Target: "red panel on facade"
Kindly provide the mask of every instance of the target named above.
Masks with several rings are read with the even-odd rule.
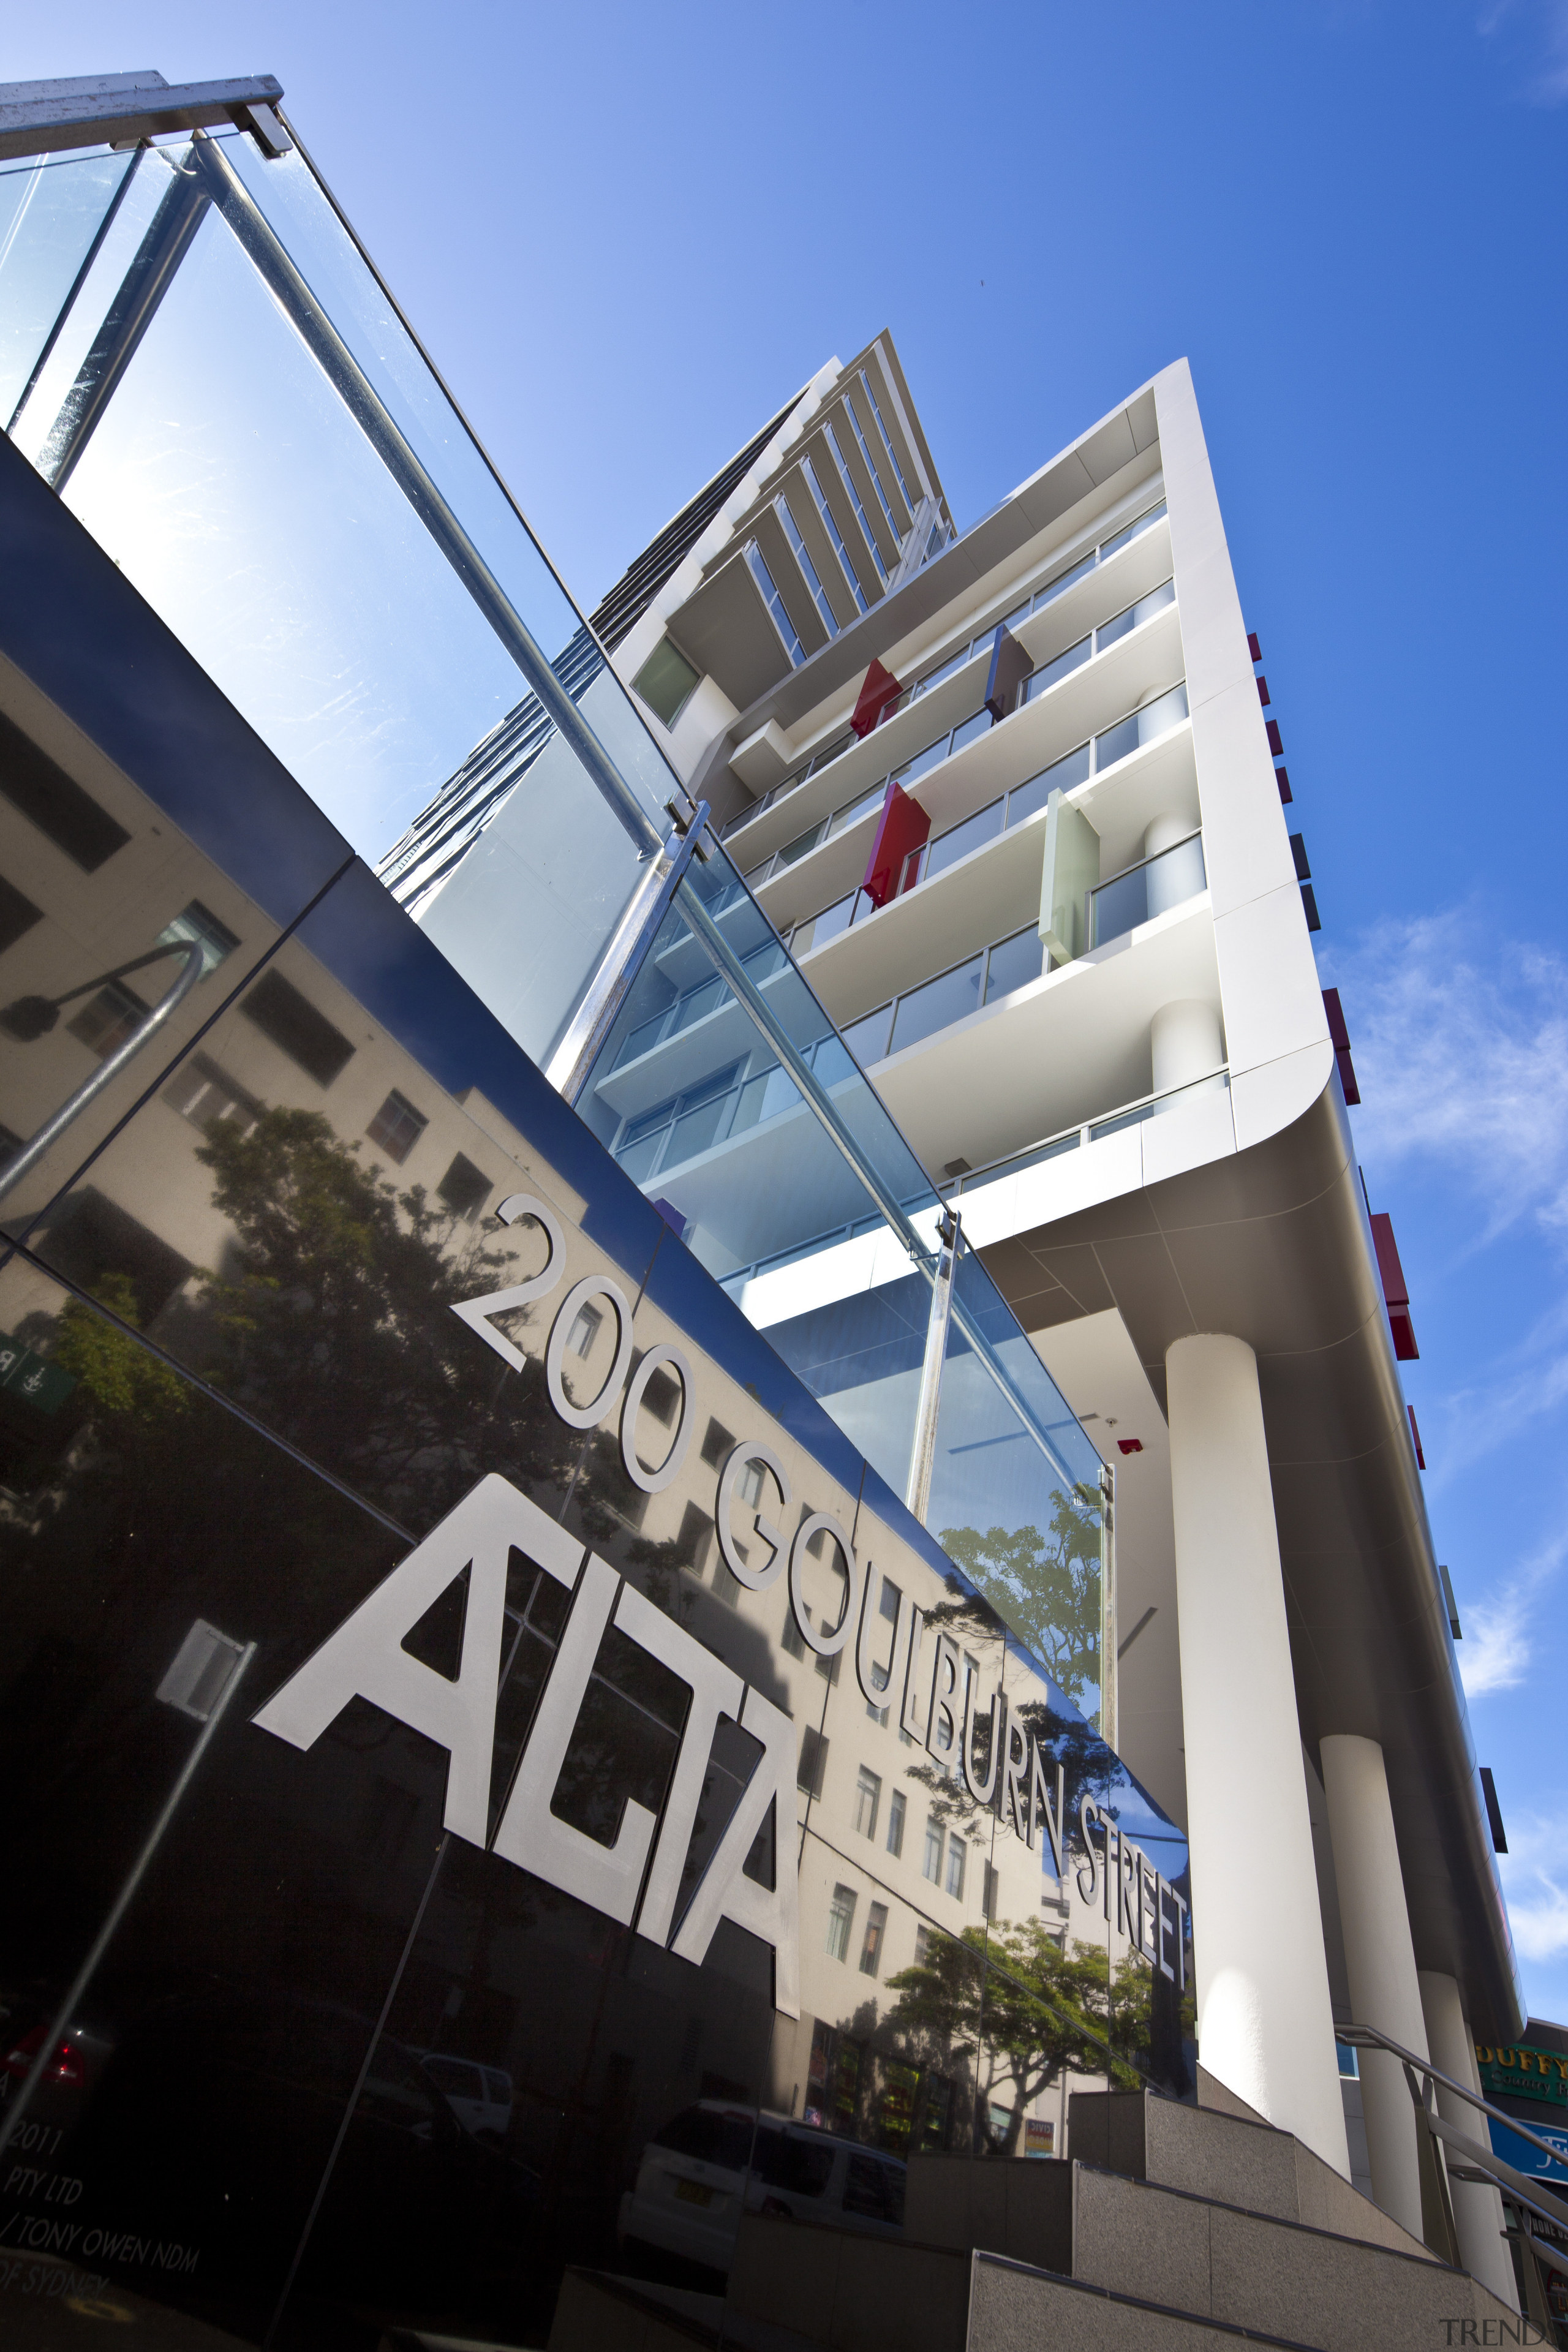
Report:
[[[1337,1052],[1348,1052],[1351,1044],[1338,988],[1327,988],[1322,991],[1323,1003],[1331,1041]]]
[[[1348,1106],[1359,1106],[1361,1099],[1351,1055],[1348,1050],[1336,1051],[1336,1063],[1341,1079],[1344,1100]]]
[[[1262,658],[1258,636],[1254,633],[1249,633],[1247,639],[1250,657],[1255,664],[1260,663]]]
[[[1425,1473],[1426,1467],[1416,1420],[1413,1407],[1406,1405],[1418,1468]]]
[[[902,691],[900,683],[879,660],[873,660],[863,682],[850,722],[856,736],[862,739],[874,730],[889,706]]]
[[[1286,767],[1281,763],[1275,770],[1282,803],[1290,803],[1293,798]]]
[[[1277,759],[1283,755],[1283,746],[1278,721],[1269,719],[1266,723],[1268,738],[1271,753]]]
[[[1384,1213],[1375,1213],[1370,1217],[1373,1237],[1397,1359],[1402,1361],[1418,1360],[1419,1353],[1409,1312],[1409,1297],[1393,1231],[1392,1219]]]
[[[1409,1307],[1409,1296],[1394,1234],[1391,1217],[1385,1213],[1375,1213],[1371,1215],[1371,1227],[1385,1302],[1389,1308]]]
[[[1269,705],[1271,698],[1268,689],[1266,677],[1259,675],[1257,681],[1258,688],[1261,704],[1266,707]]]
[[[910,854],[925,844],[931,833],[931,816],[895,782],[889,782],[862,886],[876,908],[885,906],[900,890]]]

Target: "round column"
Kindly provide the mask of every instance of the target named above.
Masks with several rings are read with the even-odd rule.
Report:
[[[1376,2028],[1422,2058],[1429,2054],[1383,1751],[1379,1743],[1355,1734],[1325,1736],[1320,1748],[1353,2021]],[[1374,2200],[1417,2240],[1423,2235],[1415,2119],[1402,2063],[1387,2053],[1363,2049],[1358,2053]]]
[[[1454,2179],[1450,2171],[1450,2189],[1462,2262],[1467,2270],[1510,2308],[1518,2309],[1517,2285],[1510,2255],[1503,2235],[1504,2221],[1500,2195],[1490,2184]],[[1426,2033],[1428,2057],[1436,2066],[1479,2095],[1480,2087],[1471,2032],[1463,2012],[1459,1988],[1452,1977],[1436,1971],[1418,1971],[1418,1985]],[[1436,2096],[1441,2118],[1484,2146],[1490,2145],[1487,2119],[1458,2096],[1439,2088]]]
[[[1204,2068],[1277,2126],[1291,2132],[1348,2179],[1350,2169],[1279,1549],[1256,1360],[1251,1348],[1235,1337],[1196,1336],[1175,1341],[1166,1354],[1200,2059]]]
[[[1159,1008],[1151,1020],[1152,1091],[1163,1095],[1216,1071],[1225,1059],[1219,1007],[1203,1000],[1176,1000]]]

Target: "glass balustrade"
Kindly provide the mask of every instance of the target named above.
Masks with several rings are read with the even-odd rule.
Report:
[[[1058,1132],[1037,1143],[963,1173],[943,1189],[952,1197],[1010,1177],[1157,1118],[1184,1108],[1204,1096],[1229,1090],[1229,1070],[1220,1066],[1212,1073],[1160,1094],[1144,1097],[1093,1120]]]
[[[1207,887],[1201,833],[1195,832],[1173,846],[1127,869],[1089,894],[1088,944],[1090,949],[1129,931],[1202,893]]]

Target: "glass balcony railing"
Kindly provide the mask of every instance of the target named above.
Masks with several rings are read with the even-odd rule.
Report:
[[[900,896],[930,880],[997,835],[1026,821],[1044,808],[1053,789],[1068,793],[1186,718],[1187,709],[1184,683],[1149,703],[910,854],[900,884]],[[823,945],[875,910],[858,887],[786,933],[792,954],[799,958]],[[885,789],[885,782],[790,847],[798,857],[871,805]],[[1156,884],[1157,896],[1174,885],[1179,868]],[[769,865],[773,871],[795,860],[783,850]],[[1100,936],[1109,939],[1135,925],[1120,923]],[[746,878],[753,885],[768,877],[766,866]],[[1161,896],[1156,913],[1178,899]],[[1182,889],[1180,897],[1194,896],[1194,889]]]
[[[1013,629],[1054,601],[1121,548],[1140,537],[1166,515],[1166,504],[1161,500],[1111,538],[1100,544],[1009,611],[995,616],[978,634],[953,650],[904,690],[880,715],[880,725],[953,676],[993,646],[997,624]],[[726,840],[829,764],[860,740],[847,728],[794,769],[766,794],[731,819],[722,831]],[[1173,583],[1168,583],[1096,632],[1102,648],[1174,598]],[[1058,658],[1071,667],[1078,666],[1066,656]],[[1031,679],[1031,691],[1045,690]]]
[[[1201,833],[1196,831],[1170,847],[1129,867],[1087,894],[1086,937],[1089,949],[1119,937],[1200,894],[1207,887]]]
[[[1184,1108],[1205,1094],[1229,1091],[1229,1068],[1221,1065],[1214,1071],[1173,1089],[1141,1097],[1094,1120],[1064,1129],[1018,1151],[964,1172],[942,1189],[950,1198],[1018,1173],[1156,1118]]]

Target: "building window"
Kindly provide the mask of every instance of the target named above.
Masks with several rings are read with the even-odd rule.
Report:
[[[797,1785],[813,1797],[820,1799],[828,1742],[820,1732],[808,1725],[803,1731],[799,1762],[797,1769]]]
[[[395,1089],[390,1092],[366,1130],[371,1140],[387,1152],[389,1158],[398,1164],[405,1162],[428,1122],[426,1118]]]
[[[249,1134],[261,1117],[264,1106],[229,1076],[205,1055],[197,1053],[183,1065],[163,1092],[165,1102],[205,1133],[225,1119],[233,1122],[241,1135]]]
[[[879,1976],[888,1914],[887,1906],[877,1901],[869,1906],[859,1962],[860,1972],[874,1978]]]
[[[841,1961],[847,1958],[856,1901],[855,1890],[842,1885],[836,1885],[829,1911],[826,1948],[828,1955]]]
[[[667,729],[672,729],[701,677],[669,638],[665,636],[650,654],[632,681],[634,689]]]
[[[943,1832],[939,1822],[933,1818],[928,1821],[925,1831],[922,1861],[922,1875],[930,1881],[940,1885],[943,1841]]]
[[[334,1080],[355,1051],[353,1045],[310,1003],[308,999],[276,970],[266,972],[243,999],[239,1010],[292,1060],[325,1087]]]
[[[894,1791],[890,1797],[886,1843],[888,1852],[896,1857],[901,1856],[906,1812],[906,1795],[901,1790]]]
[[[795,1619],[794,1612],[792,1608],[785,1612],[782,1639],[783,1647],[792,1657],[804,1662],[806,1653],[805,1641]]]
[[[861,587],[847,546],[827,502],[810,457],[806,454],[802,460],[802,471],[824,527],[836,551],[847,586],[860,613],[868,612],[868,602]]]
[[[946,1890],[950,1896],[962,1900],[963,1895],[967,1848],[966,1842],[954,1833],[949,1840],[946,1878]]]
[[[194,900],[160,932],[158,944],[175,946],[199,943],[203,950],[202,978],[208,976],[240,943],[238,938],[199,900]]]
[[[106,1059],[126,1040],[150,1008],[143,1000],[123,983],[116,982],[102,986],[67,1024],[68,1030],[101,1060]]]
[[[41,911],[20,891],[0,877],[0,952],[4,952],[41,919]]]
[[[931,1929],[922,1922],[916,1925],[915,1938],[914,1965],[918,1968],[929,1968],[931,1964]]]
[[[790,618],[771,572],[755,541],[751,540],[745,547],[745,559],[755,584],[777,628],[793,667],[803,666],[806,658],[804,646]]]
[[[853,507],[866,542],[883,583],[888,583],[889,573],[876,537],[831,422],[825,426],[825,437],[834,457],[842,483]]]
[[[567,1351],[584,1360],[591,1355],[595,1341],[605,1318],[603,1310],[589,1301],[585,1301],[579,1307],[568,1332],[566,1343]]]
[[[903,475],[901,467],[868,375],[861,370],[858,380],[865,389],[883,444],[886,448],[904,499],[911,514],[915,511],[917,502]]]
[[[816,609],[830,638],[838,635],[839,625],[820,578],[784,496],[781,493],[774,501],[775,510],[804,577]]]
[[[472,1223],[489,1195],[490,1185],[488,1176],[464,1155],[458,1153],[437,1187],[439,1197],[455,1216],[466,1223]]]
[[[987,1922],[994,1922],[997,1916],[999,1902],[999,1873],[992,1864],[988,1862],[984,1864],[983,1888],[983,1913]]]
[[[875,1837],[881,1787],[881,1778],[862,1765],[858,1774],[854,1817],[854,1827],[858,1832],[870,1839]]]
[[[902,550],[903,535],[900,530],[852,400],[847,393],[843,405],[896,546]]]

